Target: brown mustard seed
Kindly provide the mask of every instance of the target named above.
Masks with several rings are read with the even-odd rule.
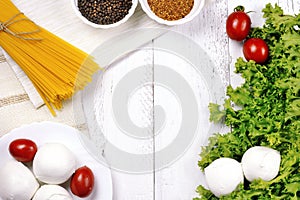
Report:
[[[115,23],[123,19],[129,12],[132,6],[132,0],[78,0],[78,6],[79,10],[84,17],[90,21],[96,24],[105,25],[107,25]]]
[[[194,0],[147,0],[150,8],[157,16],[165,20],[172,21],[181,19],[188,15],[192,9],[194,5]]]

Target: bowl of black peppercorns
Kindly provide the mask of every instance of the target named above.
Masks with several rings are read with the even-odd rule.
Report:
[[[138,3],[138,0],[71,0],[74,9],[79,18],[84,22],[89,25],[96,28],[103,28],[105,29],[115,27],[127,21],[134,13]]]

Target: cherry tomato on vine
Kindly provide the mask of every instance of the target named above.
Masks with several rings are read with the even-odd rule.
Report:
[[[26,139],[17,139],[13,141],[12,141],[9,146],[9,151],[12,156],[18,161],[23,162],[28,162],[32,161],[37,151],[37,146],[32,140]]]
[[[269,51],[268,46],[264,40],[259,38],[250,38],[244,43],[243,48],[243,53],[246,60],[254,60],[256,63],[261,64],[265,63],[268,58],[269,54]]]
[[[85,166],[78,168],[72,176],[71,179],[70,187],[73,194],[81,198],[89,196],[92,192],[94,185],[94,176],[92,171],[89,167]]]
[[[241,41],[245,39],[248,35],[251,27],[251,20],[247,13],[244,12],[244,8],[243,6],[239,6],[234,9],[234,12],[229,15],[226,22],[226,30],[228,37],[234,40]]]

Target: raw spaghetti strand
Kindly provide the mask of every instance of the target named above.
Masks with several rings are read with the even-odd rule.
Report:
[[[100,68],[89,55],[60,38],[34,23],[21,12],[18,9],[10,0],[0,0],[0,45],[24,71],[31,81],[45,103],[53,115],[55,115],[54,109],[61,109],[63,105],[63,101],[72,97],[75,92],[84,88],[92,80],[92,75]]]

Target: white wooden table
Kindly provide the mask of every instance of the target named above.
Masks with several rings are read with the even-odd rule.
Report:
[[[111,117],[112,110],[108,106],[114,90],[123,76],[134,68],[134,63],[130,57],[118,63],[124,67],[113,69],[111,73],[106,76],[104,85],[105,91],[103,105],[106,109],[102,109],[105,125],[101,127],[107,140],[112,140],[114,144],[122,146],[122,148],[135,153],[152,153],[153,157],[145,157],[145,161],[152,170],[141,173],[134,173],[126,171],[112,170],[114,200],[150,200],[154,199],[161,200],[187,200],[197,196],[195,192],[196,187],[204,181],[197,164],[199,157],[200,147],[204,142],[202,137],[196,136],[187,150],[173,163],[160,170],[156,170],[157,165],[155,151],[168,145],[171,139],[177,135],[176,128],[181,121],[177,116],[180,115],[180,105],[176,104],[176,98],[172,97],[173,94],[163,89],[159,89],[155,93],[152,86],[139,87],[132,96],[132,102],[128,104],[129,115],[132,121],[141,126],[147,127],[150,139],[142,140],[134,146],[132,141],[127,143],[126,137],[131,137],[126,135],[121,138],[117,130],[118,126]],[[209,55],[215,68],[215,73],[220,75],[221,85],[225,87],[230,84],[237,85],[242,81],[240,77],[234,73],[233,65],[237,57],[241,56],[241,43],[229,40],[225,31],[226,18],[236,5],[243,4],[247,10],[257,11],[249,14],[252,19],[253,26],[259,26],[263,23],[261,10],[267,2],[277,3],[288,13],[299,13],[300,0],[281,0],[261,1],[253,3],[249,0],[235,1],[216,0],[207,4],[199,15],[192,21],[186,24],[175,27],[167,27],[156,24],[145,15],[139,5],[134,16],[125,24],[118,28],[106,30],[95,30],[82,24],[75,27],[75,23],[81,24],[72,11],[68,0],[54,1],[41,1],[35,0],[22,2],[15,0],[16,4],[35,21],[68,41],[89,52],[95,47],[110,39],[113,35],[117,35],[123,31],[136,28],[153,27],[165,28],[179,33],[192,40]],[[78,113],[74,112],[74,106],[71,101],[65,103],[65,107],[56,118],[52,117],[45,107],[36,110],[31,103],[26,93],[11,68],[2,56],[0,60],[1,71],[0,76],[0,135],[4,135],[12,129],[24,124],[44,120],[60,122],[76,127],[86,133],[88,125],[78,121]],[[155,103],[161,104],[163,110],[172,111],[171,114],[165,113],[164,117],[170,117],[161,132],[170,134],[161,136],[159,140],[155,137],[151,137],[155,132],[154,120],[156,116],[152,109]],[[189,69],[181,71],[175,67],[178,72],[182,72],[183,77],[190,76],[187,80],[194,84],[195,91],[201,92],[201,77]],[[159,38],[147,44],[148,50],[143,52],[144,62],[153,63],[153,54],[151,48],[159,43]],[[153,68],[149,67],[144,74],[146,80],[156,80],[153,72]],[[224,127],[221,131],[226,132],[228,128]],[[171,74],[165,74],[166,79]],[[190,49],[191,55],[194,49]],[[200,126],[200,130],[206,128]],[[63,18],[63,21],[56,21]]]

